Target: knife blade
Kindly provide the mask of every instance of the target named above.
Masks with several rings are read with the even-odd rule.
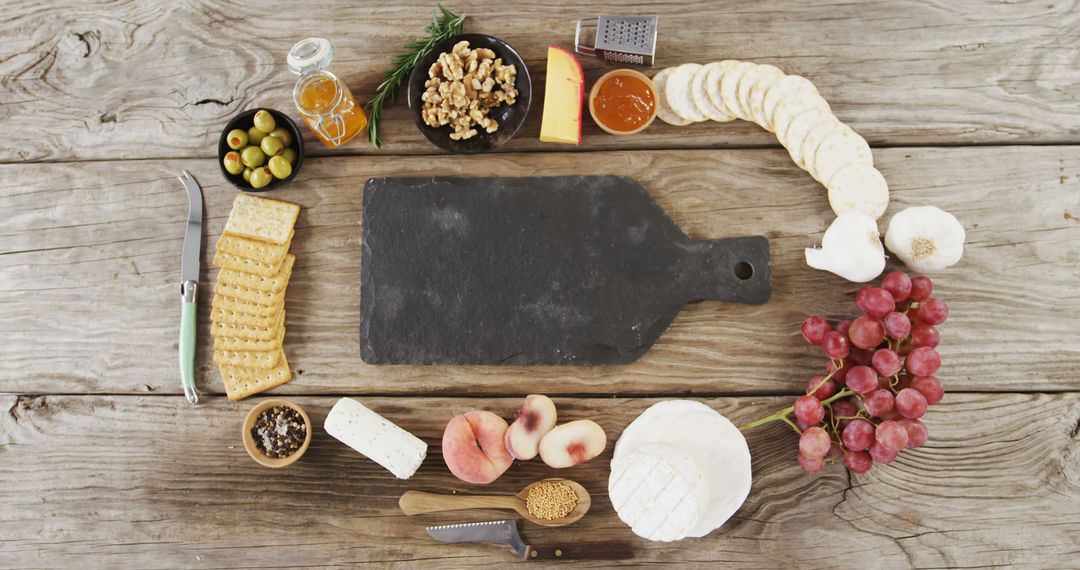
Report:
[[[181,317],[179,347],[179,362],[182,385],[186,399],[193,406],[198,403],[198,393],[195,386],[194,361],[196,338],[196,315],[198,282],[200,269],[203,200],[200,186],[194,178],[187,170],[183,170],[179,177],[187,193],[189,207],[182,252],[180,292],[181,296]]]
[[[495,521],[457,524],[427,527],[428,534],[438,541],[447,543],[486,542],[508,545],[522,560],[557,560],[561,559],[624,560],[633,558],[632,546],[627,542],[617,541],[604,541],[539,546],[527,545],[520,537],[515,519]]]

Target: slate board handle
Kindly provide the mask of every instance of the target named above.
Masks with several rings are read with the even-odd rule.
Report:
[[[687,246],[687,272],[688,301],[711,300],[751,304],[763,304],[771,297],[771,259],[768,239],[762,236],[742,237],[691,241]]]

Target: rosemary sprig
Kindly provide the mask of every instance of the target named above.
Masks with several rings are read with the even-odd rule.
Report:
[[[368,116],[368,124],[367,128],[369,139],[376,149],[383,145],[379,135],[379,125],[382,109],[385,104],[394,102],[397,91],[407,78],[418,61],[437,44],[462,32],[465,16],[457,16],[440,4],[434,13],[432,23],[425,28],[428,37],[412,42],[405,47],[407,51],[398,56],[394,63],[395,68],[387,74],[376,90],[375,96],[371,98],[365,106]]]

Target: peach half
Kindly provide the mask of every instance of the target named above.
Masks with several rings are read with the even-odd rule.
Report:
[[[456,416],[450,420],[444,432],[442,443],[443,458],[450,471],[461,480],[475,484],[488,484],[494,481],[506,471],[514,461],[504,444],[504,438],[508,427],[506,421],[493,413],[485,411],[471,411],[463,415]]]
[[[517,460],[531,460],[538,454],[540,441],[555,425],[557,417],[555,404],[549,397],[542,395],[529,395],[517,413],[516,418],[505,433],[505,445],[507,450]]]
[[[589,460],[601,454],[606,446],[607,439],[603,428],[591,420],[579,420],[557,426],[549,432],[540,440],[539,453],[544,463],[553,468],[564,468],[573,466]]]

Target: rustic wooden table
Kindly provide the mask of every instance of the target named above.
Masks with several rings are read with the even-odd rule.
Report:
[[[236,190],[223,181],[214,158],[220,127],[238,111],[262,105],[293,112],[285,53],[297,38],[330,37],[338,54],[333,67],[362,97],[370,94],[402,45],[416,37],[431,16],[431,2],[270,4],[4,2],[0,30],[0,323],[0,544],[0,566],[149,568],[327,566],[500,567],[513,559],[500,547],[436,544],[425,535],[424,525],[500,516],[499,512],[405,518],[396,505],[404,490],[476,492],[447,473],[438,447],[441,430],[452,414],[483,407],[509,417],[526,392],[555,395],[563,418],[597,418],[613,441],[632,418],[658,399],[693,396],[739,422],[785,405],[822,366],[822,358],[799,338],[798,324],[807,314],[851,315],[855,285],[805,266],[801,250],[817,242],[832,217],[822,188],[794,166],[772,137],[747,123],[704,124],[678,129],[659,123],[640,136],[615,138],[588,123],[580,149],[538,142],[542,101],[535,101],[524,131],[497,153],[466,158],[439,154],[420,137],[401,103],[385,113],[386,148],[376,152],[363,139],[330,153],[308,138],[309,157],[298,180],[274,195],[300,204],[285,345],[295,380],[275,391],[306,406],[318,426],[336,397],[353,395],[433,444],[427,462],[412,481],[402,482],[317,429],[310,452],[296,465],[278,473],[248,459],[238,439],[242,417],[256,400],[229,402],[209,357],[208,302],[201,305],[197,372],[207,398],[194,410],[182,399],[176,363],[180,251],[187,203],[176,173],[189,168],[205,190],[205,251],[220,233]],[[864,475],[850,475],[837,465],[812,475],[797,467],[794,434],[776,425],[749,433],[755,477],[750,497],[731,522],[706,538],[670,544],[639,541],[616,517],[605,495],[609,455],[565,472],[594,493],[593,511],[576,526],[560,529],[523,528],[530,542],[633,539],[638,563],[703,567],[896,567],[1077,566],[1080,540],[1080,297],[1076,290],[1080,267],[1080,10],[1071,2],[790,2],[769,0],[549,7],[525,0],[449,6],[470,16],[466,30],[499,35],[524,54],[537,86],[543,84],[546,45],[571,46],[574,19],[600,13],[659,13],[659,66],[731,58],[770,63],[813,79],[839,116],[867,138],[893,191],[889,215],[909,205],[933,203],[957,214],[969,231],[963,262],[934,277],[953,313],[943,329],[945,402],[929,411],[930,443]],[[701,302],[687,307],[655,347],[634,365],[613,367],[367,367],[358,357],[361,186],[369,177],[385,175],[628,174],[642,183],[685,231],[697,239],[763,233],[773,251],[773,299],[763,307]],[[507,492],[552,472],[537,462],[515,464],[490,490]],[[604,66],[586,59],[588,78],[598,77]],[[204,254],[204,285],[216,275]]]

